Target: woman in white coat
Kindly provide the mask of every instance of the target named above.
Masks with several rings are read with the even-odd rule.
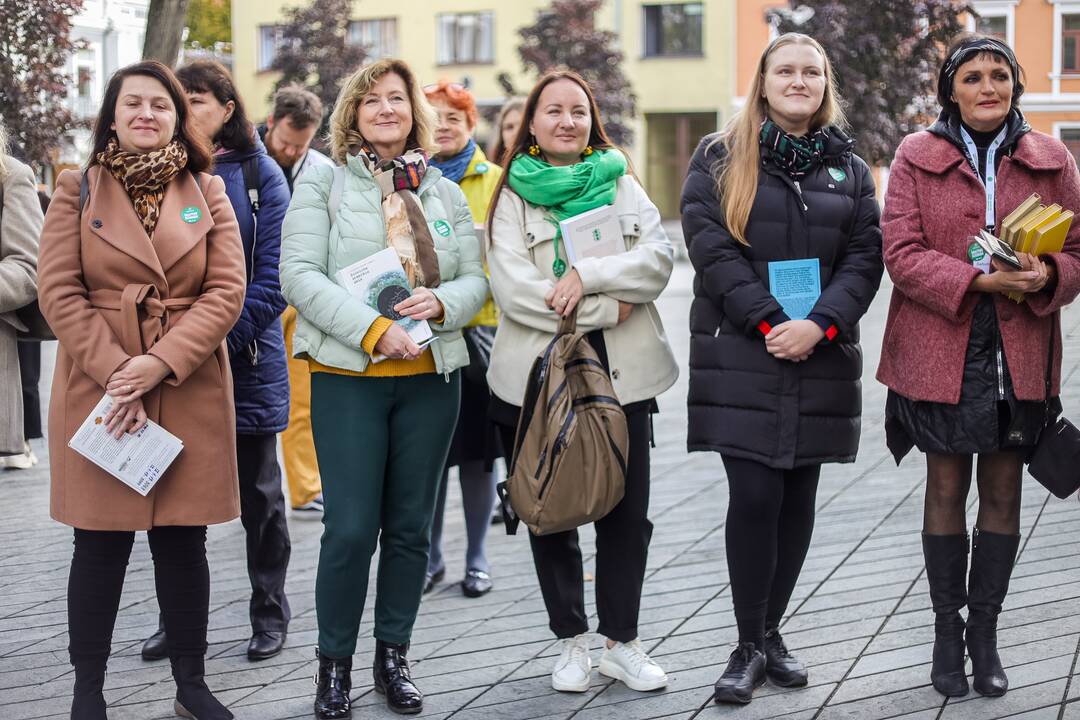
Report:
[[[550,341],[561,317],[577,312],[577,321],[609,372],[613,386],[627,416],[630,443],[624,498],[608,515],[596,522],[596,581],[598,633],[608,638],[599,671],[641,691],[665,687],[668,676],[645,652],[638,641],[638,614],[652,524],[648,519],[651,414],[657,411],[655,398],[677,380],[677,366],[652,303],[667,284],[673,265],[673,248],[661,226],[659,212],[629,170],[625,155],[608,140],[590,86],[578,74],[558,71],[543,76],[526,100],[522,125],[507,157],[512,157],[491,211],[489,262],[493,295],[502,312],[487,375],[493,395],[491,415],[503,434],[504,448],[511,448],[532,361]],[[582,563],[577,530],[541,536],[530,535],[533,556],[552,630],[563,644],[551,678],[554,689],[570,693],[588,690],[592,665],[589,655]],[[579,259],[571,269],[557,221],[606,205],[615,205],[627,250],[612,257]]]

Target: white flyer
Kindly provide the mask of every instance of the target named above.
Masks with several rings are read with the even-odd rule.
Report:
[[[625,251],[625,244],[618,216],[613,205],[605,205],[563,220],[559,223],[562,236],[565,241],[566,251],[571,266],[581,258],[600,258],[615,255]]]
[[[149,421],[135,434],[124,433],[119,440],[107,432],[104,417],[112,405],[112,398],[106,394],[99,402],[68,443],[69,447],[114,476],[143,496],[147,495],[183,449],[182,441],[154,422]]]

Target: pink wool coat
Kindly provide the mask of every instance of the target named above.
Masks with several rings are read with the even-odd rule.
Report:
[[[969,288],[978,272],[966,255],[972,237],[985,223],[985,194],[981,182],[957,146],[942,137],[923,131],[909,136],[900,144],[891,171],[882,220],[884,263],[894,283],[877,379],[908,399],[953,404],[959,401],[963,368],[973,312],[980,295]],[[1058,272],[1055,286],[1029,296],[1019,305],[999,293],[994,299],[1004,352],[1018,400],[1043,400],[1052,316],[1080,293],[1080,217],[1072,225],[1063,252],[1049,255]],[[996,213],[997,224],[1032,192],[1038,192],[1044,204],[1057,203],[1080,214],[1080,178],[1074,158],[1060,141],[1032,130],[1019,139],[1011,156],[1002,158],[998,171]],[[1059,330],[1053,372],[1053,394],[1059,393],[1061,346]]]

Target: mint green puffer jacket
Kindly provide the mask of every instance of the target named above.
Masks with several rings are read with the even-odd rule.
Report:
[[[363,163],[351,155],[346,164],[344,188],[332,228],[327,206],[333,179],[333,167],[314,167],[299,179],[282,227],[280,269],[282,293],[299,312],[292,353],[299,358],[309,357],[324,365],[363,373],[371,360],[360,343],[379,313],[351,295],[333,279],[339,270],[388,246],[379,188]],[[439,340],[431,345],[437,372],[447,374],[468,364],[468,352],[460,330],[478,313],[489,293],[470,209],[458,185],[442,177],[440,170],[429,167],[417,192],[423,206],[431,235],[435,242],[442,282],[434,291],[446,311],[441,324],[431,323]]]

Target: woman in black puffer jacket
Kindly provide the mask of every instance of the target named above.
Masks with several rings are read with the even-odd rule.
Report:
[[[740,642],[716,686],[716,701],[746,703],[767,676],[782,686],[807,683],[806,669],[788,653],[777,630],[798,577],[812,535],[817,484],[822,462],[854,462],[860,436],[862,359],[857,324],[876,293],[883,270],[878,206],[869,167],[851,152],[853,144],[838,128],[843,122],[828,60],[819,44],[805,35],[787,34],[774,41],[762,55],[747,105],[724,132],[705,137],[694,154],[682,196],[682,219],[688,250],[696,271],[691,319],[688,449],[720,451],[727,472],[730,496],[726,533],[727,555]],[[821,295],[802,304],[778,301],[770,291],[770,263],[808,260],[810,278],[817,269]]]

